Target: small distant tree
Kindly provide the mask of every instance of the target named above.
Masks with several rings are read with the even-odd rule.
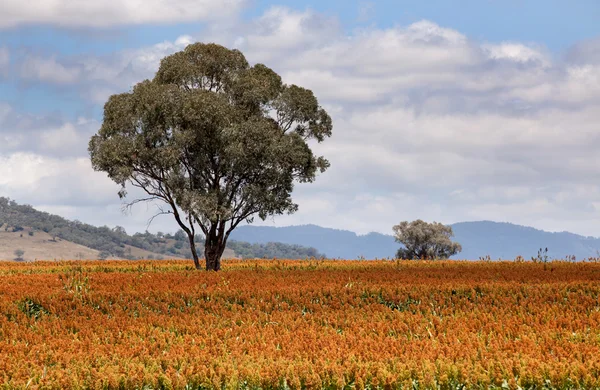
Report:
[[[425,222],[421,219],[412,222],[404,221],[393,227],[396,241],[403,244],[405,248],[400,248],[396,255],[397,258],[406,259],[446,259],[460,252],[463,249],[459,243],[451,241],[453,234],[452,228],[436,222],[430,223]]]
[[[184,241],[188,238],[187,237],[184,231],[180,229],[175,234],[173,238],[177,241]]]
[[[23,260],[23,256],[25,253],[25,251],[21,249],[18,249],[14,251],[15,256],[17,261],[21,261]]]
[[[126,230],[122,227],[121,226],[117,226],[112,229],[113,232],[122,235],[127,235],[127,234]]]

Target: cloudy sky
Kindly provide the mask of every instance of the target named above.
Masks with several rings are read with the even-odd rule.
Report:
[[[143,231],[155,209],[141,205],[128,214],[122,214],[117,185],[91,169],[87,152],[88,138],[97,131],[102,120],[102,107],[109,95],[129,90],[133,84],[153,76],[160,59],[196,41],[215,42],[241,50],[251,63],[263,63],[280,73],[285,81],[312,89],[334,119],[334,136],[315,148],[331,160],[331,168],[313,184],[297,186],[293,196],[301,208],[297,214],[266,220],[265,224],[281,226],[310,223],[364,233],[374,230],[389,234],[394,223],[418,218],[447,223],[478,220],[507,221],[552,231],[567,231],[600,237],[600,3],[596,0],[563,1],[559,0],[388,0],[366,1],[326,0],[107,0],[100,2],[80,0],[4,0],[0,2],[0,195],[73,219],[99,225],[124,226],[128,232]],[[149,230],[175,231],[177,226],[167,217],[155,220]]]

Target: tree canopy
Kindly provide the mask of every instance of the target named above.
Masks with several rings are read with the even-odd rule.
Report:
[[[195,43],[178,52],[163,59],[154,79],[140,82],[130,92],[112,95],[104,106],[104,116],[101,128],[90,140],[89,151],[94,169],[106,172],[110,178],[122,186],[120,196],[125,197],[127,185],[140,188],[146,196],[132,200],[129,205],[142,201],[160,201],[169,206],[162,213],[172,214],[188,238],[196,267],[200,266],[194,243],[197,228],[205,235],[206,269],[220,270],[220,259],[230,233],[243,221],[251,222],[256,215],[263,220],[269,216],[295,212],[298,207],[290,198],[295,182],[314,182],[317,172],[324,172],[330,165],[324,157],[315,156],[308,143],[311,139],[320,142],[332,134],[332,120],[310,90],[294,85],[285,85],[277,73],[261,63],[250,66],[242,53],[216,44]]]
[[[429,223],[419,219],[411,222],[404,221],[399,224],[394,226],[393,229],[396,241],[403,244],[405,248],[400,248],[396,255],[397,258],[406,259],[422,259],[426,260],[431,259],[446,259],[455,254],[459,253],[463,249],[459,243],[450,241],[453,234],[452,227],[435,222]]]

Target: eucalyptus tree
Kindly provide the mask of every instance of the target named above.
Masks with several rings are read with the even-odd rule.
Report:
[[[187,236],[196,268],[201,268],[195,241],[196,232],[205,235],[204,252],[206,270],[219,270],[222,256],[230,233],[243,221],[251,223],[256,216],[264,220],[269,216],[295,212],[299,208],[290,197],[295,183],[313,182],[318,172],[324,172],[330,165],[324,157],[315,155],[309,145],[310,141],[322,142],[332,134],[332,120],[311,91],[300,86],[284,84],[278,74],[263,64],[250,65],[242,53],[216,44],[193,43],[179,52],[163,58],[153,79],[140,82],[129,92],[112,95],[105,104],[102,128],[90,139],[89,150],[92,164],[95,170],[106,172],[111,179],[121,185],[120,197],[126,197],[128,185],[141,189],[144,196],[128,201],[128,205],[146,201],[164,203],[161,213],[171,214]]]
[[[453,236],[453,231],[451,226],[447,226],[437,222],[429,223],[419,219],[412,222],[404,221],[393,227],[394,235],[396,241],[403,244],[405,248],[400,248],[396,254],[396,258],[416,260],[446,259],[460,252],[462,248],[460,244],[451,240]]]

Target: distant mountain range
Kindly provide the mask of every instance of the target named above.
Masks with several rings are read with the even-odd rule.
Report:
[[[553,233],[514,224],[485,221],[464,222],[451,225],[455,235],[454,240],[462,245],[463,251],[452,258],[475,260],[489,255],[493,259],[513,259],[520,255],[527,259],[536,256],[540,248],[548,248],[547,255],[551,258],[563,258],[574,255],[579,260],[589,257],[597,257],[600,250],[600,239],[582,236],[566,232]],[[278,242],[312,247],[331,258],[355,259],[363,257],[367,259],[384,258],[393,258],[400,244],[396,243],[393,236],[376,233],[360,235],[350,231],[325,228],[314,225],[307,225],[283,227],[250,226],[241,226],[232,233],[232,239],[254,243]]]

